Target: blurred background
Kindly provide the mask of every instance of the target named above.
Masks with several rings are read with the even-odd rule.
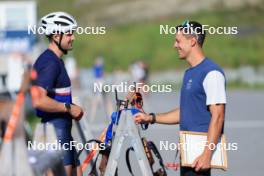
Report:
[[[27,64],[33,64],[42,51],[46,49],[48,41],[45,36],[28,33],[28,25],[38,25],[39,19],[50,12],[59,11],[64,11],[73,15],[81,27],[91,27],[90,34],[75,34],[74,50],[64,57],[66,66],[74,88],[73,92],[76,98],[79,98],[86,112],[86,118],[90,126],[91,134],[95,137],[99,136],[104,127],[109,123],[109,114],[115,109],[114,94],[110,93],[98,95],[93,92],[93,84],[101,80],[106,84],[117,84],[123,81],[140,81],[146,84],[171,84],[173,91],[169,93],[144,93],[144,108],[146,112],[165,112],[179,106],[179,92],[184,70],[188,67],[185,61],[179,60],[177,53],[173,47],[175,35],[171,34],[160,34],[160,25],[176,26],[186,20],[196,21],[211,26],[238,27],[238,34],[229,35],[219,34],[207,34],[203,48],[207,56],[224,68],[227,80],[227,105],[225,130],[228,142],[238,143],[238,151],[228,151],[228,170],[224,172],[219,170],[213,170],[213,175],[262,175],[261,163],[264,163],[264,143],[261,139],[264,128],[263,112],[264,96],[264,45],[264,0],[258,0],[119,0],[37,0],[35,1],[0,1],[0,70],[1,116],[8,116],[6,104],[14,100],[21,84],[23,73]],[[154,125],[144,134],[158,145],[160,141],[165,139],[175,143],[178,139],[178,126]],[[29,135],[34,133],[35,125],[39,120],[34,114],[29,97],[25,102],[27,127]],[[160,151],[165,161],[172,163],[175,151]],[[119,171],[121,175],[128,173],[125,166],[120,166]],[[169,175],[179,175],[179,171],[168,171]],[[105,33],[99,34],[103,26]]]

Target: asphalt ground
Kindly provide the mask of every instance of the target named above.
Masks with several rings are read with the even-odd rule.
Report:
[[[212,170],[212,175],[230,176],[231,175],[247,176],[249,175],[262,176],[262,166],[264,162],[264,152],[262,151],[264,146],[263,138],[264,125],[263,114],[264,90],[227,90],[227,103],[225,121],[225,133],[228,143],[236,143],[237,147],[237,150],[228,150],[228,170],[224,171],[216,169]],[[171,110],[179,105],[179,92],[172,92],[170,93],[154,93],[144,96],[144,110],[147,112],[166,112]],[[169,144],[178,142],[178,133],[179,129],[178,125],[161,125],[155,124],[150,126],[148,130],[142,132],[142,136],[146,136],[148,140],[152,140],[157,146],[160,149],[160,141],[168,141]],[[106,127],[109,119],[106,115],[102,105],[99,105],[97,110],[95,122],[89,123],[89,127],[93,136],[97,138],[105,127]],[[125,151],[129,145],[129,141],[126,141],[121,152],[120,161],[118,165],[118,171],[119,175],[126,175],[129,173],[125,162]],[[160,150],[160,152],[163,158],[164,162],[174,162],[175,154],[175,150],[163,150]],[[132,169],[135,175],[141,175],[140,170],[135,155],[130,154]],[[89,122],[89,109],[93,98],[82,96],[85,101],[84,106],[87,114],[86,117]],[[168,175],[179,175],[179,171],[167,170]],[[108,96],[114,104],[114,95],[112,94]],[[158,167],[157,160],[154,169]],[[85,170],[87,174],[89,169]]]

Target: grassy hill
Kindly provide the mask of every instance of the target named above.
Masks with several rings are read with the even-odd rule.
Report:
[[[208,10],[189,15],[172,15],[167,17],[151,19],[123,24],[112,25],[106,24],[106,35],[76,35],[73,54],[77,60],[80,67],[90,67],[93,63],[96,56],[100,55],[105,58],[106,68],[109,72],[115,69],[127,69],[129,64],[136,59],[141,59],[148,63],[153,71],[184,67],[185,63],[179,60],[177,56],[177,52],[173,49],[174,35],[159,35],[160,25],[166,25],[174,26],[187,19],[192,20],[196,20],[202,23],[212,26],[237,26],[239,30],[239,35],[207,35],[206,41],[204,47],[207,56],[212,58],[221,65],[227,67],[238,67],[241,65],[248,65],[257,66],[264,63],[264,54],[263,50],[264,42],[264,31],[263,16],[264,12],[263,8],[251,8],[247,7],[237,10]],[[84,7],[79,10],[64,3],[58,3],[62,1],[54,1],[54,6],[49,6],[40,1],[43,6],[39,6],[39,11],[40,15],[56,10],[65,10],[71,13],[81,19],[85,14]],[[85,26],[85,22],[81,21],[82,26]],[[90,5],[87,9],[92,8]],[[73,2],[71,0],[67,2]],[[86,24],[89,26],[92,24]],[[103,24],[98,25],[102,26]]]

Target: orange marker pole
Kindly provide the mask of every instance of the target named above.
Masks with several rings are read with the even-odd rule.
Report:
[[[88,165],[95,155],[96,154],[96,150],[93,149],[87,156],[84,161],[82,165],[81,166],[82,172],[84,172]],[[105,137],[107,129],[106,127],[101,134],[99,138],[100,141],[104,141],[105,139]],[[97,146],[99,145],[97,144],[96,144]]]
[[[11,116],[7,125],[6,131],[5,132],[3,140],[4,143],[9,142],[12,138],[16,128],[17,124],[18,123],[21,112],[22,106],[24,102],[25,97],[23,92],[19,92],[17,96],[15,104],[12,110]]]

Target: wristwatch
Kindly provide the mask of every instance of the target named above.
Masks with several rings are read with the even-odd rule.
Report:
[[[150,113],[148,114],[152,116],[152,121],[149,123],[154,124],[156,121],[156,114],[154,113]]]
[[[64,103],[64,105],[68,113],[71,109],[71,104],[69,103]]]

